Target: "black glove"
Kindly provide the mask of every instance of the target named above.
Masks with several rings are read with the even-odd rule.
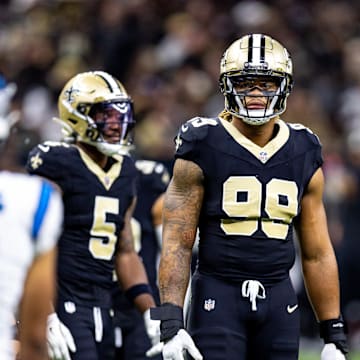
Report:
[[[348,353],[349,349],[348,348],[346,334],[346,325],[341,316],[337,319],[333,319],[322,321],[319,323],[320,329],[320,337],[324,339],[325,344],[329,343],[333,343],[344,355]]]
[[[171,303],[164,303],[159,307],[150,309],[150,315],[152,320],[161,320],[160,329],[161,332],[160,341],[166,341],[172,338],[177,334],[179,330],[184,328],[183,311],[181,307]]]

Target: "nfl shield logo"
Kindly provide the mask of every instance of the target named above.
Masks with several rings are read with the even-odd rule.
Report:
[[[215,306],[215,300],[213,299],[208,299],[204,301],[204,308],[206,311],[210,311],[214,310]]]
[[[267,161],[268,157],[268,156],[267,152],[263,151],[261,151],[259,155],[261,161],[264,163]]]

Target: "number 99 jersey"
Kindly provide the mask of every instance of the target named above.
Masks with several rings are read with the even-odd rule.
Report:
[[[84,305],[109,307],[111,303],[111,294],[109,290],[113,285],[112,277],[114,266],[114,257],[118,242],[118,237],[123,227],[124,216],[136,193],[136,180],[137,172],[133,160],[126,156],[110,157],[106,171],[97,165],[90,157],[77,146],[58,142],[46,142],[35,147],[29,154],[26,166],[28,172],[42,176],[55,182],[62,189],[64,206],[64,228],[59,241],[58,258],[58,273],[59,295],[69,301]]]
[[[183,124],[175,140],[176,146],[175,158],[180,158],[194,162],[202,169],[204,176],[204,196],[199,222],[199,271],[225,280],[239,282],[249,278],[259,280],[265,285],[270,285],[286,278],[295,258],[295,251],[293,239],[293,223],[300,210],[300,202],[307,185],[314,173],[322,164],[321,145],[316,135],[300,124],[287,124],[281,120],[276,121],[277,132],[275,137],[263,147],[256,145],[239,132],[231,123],[220,118],[205,118],[197,117]]]

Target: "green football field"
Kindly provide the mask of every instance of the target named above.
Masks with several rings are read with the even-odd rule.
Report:
[[[301,337],[300,342],[300,349],[299,360],[320,360],[320,357],[321,351],[323,347],[323,341],[318,338],[307,338]],[[349,360],[360,360],[360,351],[358,347],[352,349],[354,350],[348,354],[347,353],[346,359]]]
[[[320,360],[320,352],[302,350],[300,353],[299,360]],[[348,360],[360,360],[360,352],[355,352],[357,353],[352,353],[348,354],[347,359]]]

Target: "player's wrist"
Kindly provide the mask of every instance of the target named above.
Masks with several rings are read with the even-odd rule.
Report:
[[[179,330],[184,328],[183,311],[182,307],[171,303],[163,303],[160,307],[152,308],[150,313],[151,315],[151,319],[156,320],[161,320],[160,328],[161,334],[160,340],[165,342],[171,339],[177,334]]]
[[[50,313],[47,318],[48,325],[49,324],[51,324],[58,321],[59,320],[56,312],[52,312],[54,313]]]
[[[139,283],[141,284],[136,284],[125,290],[125,295],[130,302],[133,303],[137,297],[144,294],[148,294],[151,295],[152,293],[149,285],[145,283]]]
[[[348,349],[346,333],[346,325],[341,315],[339,318],[326,320],[319,322],[320,333],[320,337],[323,338],[325,344],[332,343],[344,354],[348,353]]]

